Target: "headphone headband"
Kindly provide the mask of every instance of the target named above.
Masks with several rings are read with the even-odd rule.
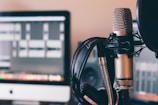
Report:
[[[74,55],[73,59],[71,63],[72,77],[72,88],[77,98],[81,101],[84,101],[79,97],[81,97],[80,90],[80,79],[84,70],[85,66],[87,62],[87,60],[91,52],[95,46],[102,42],[106,42],[107,41],[106,38],[97,37],[93,37],[91,38],[90,38],[81,43],[78,47]]]

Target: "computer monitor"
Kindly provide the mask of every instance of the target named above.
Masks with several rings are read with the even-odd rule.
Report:
[[[70,52],[70,13],[67,11],[28,11],[20,12],[14,12],[0,12],[0,100],[20,100],[52,102],[68,102],[70,98],[70,82],[69,78]]]

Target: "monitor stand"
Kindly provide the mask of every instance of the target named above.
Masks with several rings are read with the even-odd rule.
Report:
[[[24,101],[14,100],[14,102],[13,100],[11,104],[14,105],[40,105],[40,102],[36,101]]]

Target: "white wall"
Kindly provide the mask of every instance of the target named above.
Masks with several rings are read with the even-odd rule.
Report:
[[[72,56],[77,46],[78,41],[84,40],[89,37],[96,36],[103,36],[107,37],[112,31],[112,27],[111,23],[112,19],[112,15],[114,8],[119,7],[127,7],[131,9],[134,20],[136,16],[135,17],[136,0],[0,0],[0,11],[17,11],[28,10],[66,10],[70,11],[71,15],[71,34],[72,52]]]

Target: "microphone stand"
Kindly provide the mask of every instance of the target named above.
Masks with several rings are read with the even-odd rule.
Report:
[[[113,84],[112,80],[113,80],[112,76],[110,74],[114,73],[113,72],[109,73],[110,71],[108,67],[110,66],[107,67],[108,63],[107,65],[107,57],[105,61],[105,56],[108,55],[106,51],[107,50],[102,48],[104,48],[104,41],[103,43],[101,42],[97,44],[98,53],[98,57],[99,59],[102,72],[104,80],[104,83],[107,90],[108,100],[108,102],[109,100],[108,105],[114,105],[115,104],[114,99],[113,89],[111,85],[112,84]]]
[[[114,89],[112,90],[117,92],[116,93],[116,95],[114,92],[113,98],[114,96],[114,100],[115,100],[117,104],[115,105],[130,105],[130,104],[129,89],[118,90]],[[108,62],[107,66],[109,66],[108,69],[111,80],[114,80],[114,75],[115,73],[114,70],[115,72],[114,68],[115,70],[114,65],[114,58],[113,57],[109,57],[107,61]]]
[[[97,44],[97,48],[99,53],[98,54],[103,72],[105,71],[107,65],[107,68],[109,76],[105,74],[108,74],[106,73],[102,73],[106,75],[104,77],[105,81],[104,79],[105,82],[107,77],[108,78],[110,79],[107,81],[111,82],[108,84],[113,84],[113,88],[109,91],[108,97],[110,99],[109,97],[112,97],[112,100],[111,101],[107,100],[110,102],[109,105],[130,105],[130,101],[129,92],[132,87],[133,83],[133,74],[127,77],[116,78],[115,63],[115,58],[117,58],[118,54],[126,54],[128,55],[127,60],[129,56],[130,59],[131,57],[132,59],[133,55],[138,55],[141,51],[143,48],[143,47],[139,50],[136,52],[134,52],[134,46],[140,46],[144,44],[144,42],[142,42],[141,38],[137,38],[140,40],[136,41],[133,41],[133,35],[125,36],[116,36],[116,34],[112,33],[106,41],[104,39]],[[104,60],[104,57],[106,57],[106,60]],[[129,72],[128,76],[130,74]],[[108,89],[107,86],[106,89]]]
[[[114,87],[113,90],[112,88],[113,94],[113,99],[116,104],[114,105],[130,105],[130,97],[129,93],[132,88],[133,84],[133,71],[131,71],[131,73],[130,78],[125,78],[125,81],[122,82],[124,83],[123,85],[119,83],[116,82],[118,82],[115,77],[116,74],[115,69],[115,59],[118,55],[119,54],[127,54],[127,59],[132,59],[133,57],[133,55],[139,55],[143,48],[142,46],[144,43],[140,37],[139,34],[133,34],[126,36],[116,36],[116,34],[112,33],[108,39],[107,43],[97,48],[99,49],[97,50],[103,50],[104,47],[105,49],[105,56],[103,53],[102,56],[103,54],[105,58],[106,56],[107,69],[109,73],[109,77],[112,85],[113,83]],[[141,46],[141,48],[141,49],[135,52],[134,51],[134,46]],[[131,70],[133,70],[133,66],[132,64]],[[136,41],[132,40],[135,39],[134,38],[138,40]],[[116,95],[114,92],[114,91],[116,91]],[[98,51],[100,52],[102,51]]]
[[[123,89],[125,90],[120,90],[119,93],[119,101],[118,105],[130,105],[129,92],[129,90],[127,89]]]

